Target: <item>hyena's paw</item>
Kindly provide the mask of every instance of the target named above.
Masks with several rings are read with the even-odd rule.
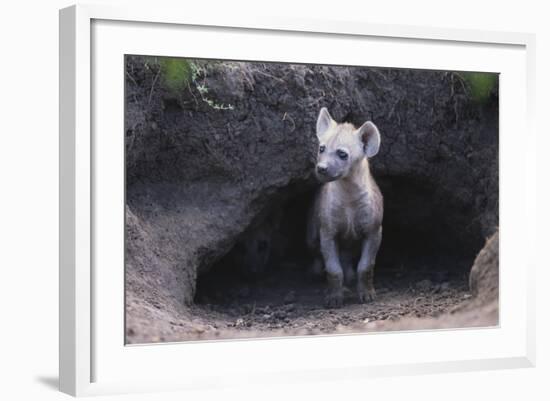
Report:
[[[373,288],[367,289],[359,288],[358,291],[359,302],[362,303],[366,303],[373,302],[376,298],[376,292]]]
[[[357,286],[358,297],[360,302],[363,303],[373,302],[376,298],[376,294],[373,282],[374,272],[374,267],[372,266],[368,271],[363,271],[359,275]]]
[[[343,290],[334,291],[334,290],[328,292],[325,297],[325,307],[328,308],[339,308],[343,306],[344,297]]]

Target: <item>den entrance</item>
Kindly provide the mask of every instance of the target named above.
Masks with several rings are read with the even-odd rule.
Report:
[[[230,252],[220,259],[198,279],[193,312],[218,329],[237,327],[241,330],[250,330],[252,336],[262,332],[288,328],[297,329],[302,328],[321,333],[333,332],[337,327],[403,317],[433,317],[448,311],[468,297],[468,274],[476,254],[483,245],[483,237],[475,238],[462,232],[460,223],[466,219],[461,208],[453,208],[452,193],[447,200],[429,184],[402,177],[377,177],[378,182],[384,195],[385,213],[383,227],[383,239],[377,260],[375,275],[376,301],[366,304],[359,304],[354,286],[347,291],[344,307],[337,309],[325,309],[324,304],[325,277],[310,271],[311,257],[305,244],[305,232],[308,213],[316,188],[291,192],[284,201],[275,202],[242,234]]]

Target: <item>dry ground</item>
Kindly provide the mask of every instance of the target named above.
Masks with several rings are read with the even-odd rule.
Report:
[[[258,281],[244,281],[238,277],[220,274],[210,274],[199,281],[199,290],[196,301],[183,315],[173,316],[158,303],[150,312],[157,316],[155,321],[164,321],[162,328],[147,326],[147,317],[137,329],[135,323],[127,331],[128,343],[162,342],[222,339],[365,332],[370,331],[432,328],[436,320],[441,324],[441,317],[448,316],[442,327],[482,326],[496,324],[492,319],[471,319],[465,322],[458,317],[449,319],[454,313],[463,311],[473,300],[469,291],[467,273],[447,277],[425,271],[421,269],[407,272],[398,270],[381,273],[377,279],[377,300],[367,304],[359,304],[354,290],[347,291],[344,307],[337,309],[327,309],[323,306],[324,280],[304,274],[302,270],[287,266],[278,272]]]

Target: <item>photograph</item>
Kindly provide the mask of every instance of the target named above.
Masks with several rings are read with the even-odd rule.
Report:
[[[416,69],[386,67],[189,58],[126,54],[124,62],[124,137],[125,186],[124,241],[125,345],[138,344],[359,334],[383,332],[499,327],[499,74],[490,72]]]

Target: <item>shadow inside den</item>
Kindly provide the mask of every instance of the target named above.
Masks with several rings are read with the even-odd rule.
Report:
[[[324,274],[315,273],[311,268],[312,258],[305,241],[308,213],[316,188],[295,193],[283,202],[273,204],[241,235],[231,251],[216,262],[198,278],[195,303],[224,313],[247,316],[255,308],[266,308],[271,309],[288,304],[295,312],[298,304],[313,309],[322,309],[325,284]],[[440,205],[452,205],[453,201],[436,198],[428,184],[416,182],[399,177],[381,177],[378,181],[384,196],[385,210],[382,245],[378,254],[375,273],[375,287],[380,298],[394,291],[416,299],[420,293],[443,294],[448,290],[453,290],[452,297],[459,291],[461,296],[466,294],[468,273],[476,254],[483,245],[483,239],[461,234],[455,222],[461,220],[460,209],[444,208]],[[346,292],[346,305],[359,304],[352,285]],[[448,299],[442,296],[440,301],[444,304]],[[290,320],[287,312],[283,321]],[[415,314],[415,310],[405,311]]]

